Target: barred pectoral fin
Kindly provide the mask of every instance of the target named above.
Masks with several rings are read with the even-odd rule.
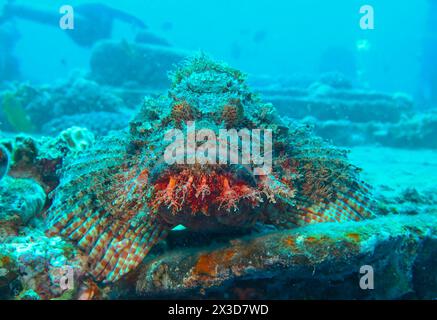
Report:
[[[302,207],[296,210],[296,214],[301,223],[304,224],[322,222],[336,222],[359,221],[373,216],[371,201],[372,201],[362,194],[342,194],[338,193],[331,201],[316,204],[306,207]]]
[[[166,237],[168,229],[164,225],[150,219],[137,225],[131,224],[125,234],[121,237],[116,237],[112,239],[108,239],[107,245],[103,246],[107,249],[102,254],[98,254],[101,258],[95,261],[95,268],[90,272],[97,280],[107,282],[114,282],[118,280],[124,275],[137,267],[147,255],[151,249],[158,241],[162,240]]]
[[[147,211],[144,200],[147,189],[147,172],[137,159],[128,157],[124,152],[125,148],[125,142],[122,137],[114,136],[106,139],[78,157],[71,157],[65,160],[61,182],[53,194],[55,195],[53,202],[48,214],[48,235],[59,235],[74,241],[88,256],[88,265],[90,274],[100,281],[115,281],[138,265],[157,241],[165,237],[166,229],[158,220]]]
[[[77,215],[63,215],[64,219],[54,221],[48,230],[48,235],[55,235],[59,234],[77,242],[78,246],[88,255],[88,264],[89,272],[97,281],[114,282],[133,269],[141,262],[151,249],[159,240],[164,239],[167,233],[167,228],[149,214],[145,213],[139,213],[135,216],[131,216],[128,220],[117,217],[101,210],[89,211],[77,212]]]
[[[289,228],[309,224],[325,222],[337,222],[358,221],[369,218],[374,216],[373,210],[374,201],[364,193],[357,192],[345,194],[338,192],[332,199],[318,202],[309,202],[308,200],[298,196],[294,199],[297,204],[294,206],[289,206],[285,211],[271,215],[269,222],[279,227]]]
[[[290,157],[282,164],[287,170],[284,178],[294,189],[293,205],[286,203],[282,206],[283,214],[277,213],[273,218],[273,224],[287,227],[319,222],[340,222],[361,220],[373,216],[374,201],[368,185],[359,178],[360,170],[348,162],[347,151],[331,146],[321,139],[315,138],[308,132],[304,131],[295,133],[292,137],[293,142]]]

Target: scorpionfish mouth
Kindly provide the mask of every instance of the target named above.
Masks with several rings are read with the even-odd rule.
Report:
[[[262,199],[261,194],[257,187],[255,179],[251,172],[246,167],[239,165],[217,165],[201,164],[189,165],[174,164],[168,166],[160,167],[151,174],[151,182],[153,186],[153,194],[151,198],[151,208],[170,219],[169,215],[174,216],[185,216],[192,215],[215,216],[238,215],[251,210],[246,210],[258,206]]]

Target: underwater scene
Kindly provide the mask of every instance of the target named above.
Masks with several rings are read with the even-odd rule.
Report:
[[[178,0],[94,0],[0,0],[0,300],[216,299],[221,300],[435,300],[437,296],[437,0],[396,1],[354,0]]]

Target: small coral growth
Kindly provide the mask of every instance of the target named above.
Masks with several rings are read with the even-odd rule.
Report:
[[[94,140],[94,136],[91,131],[84,128],[76,127],[72,127],[61,132],[60,136],[61,140],[65,142],[68,148],[72,151],[82,151],[88,148],[92,144]]]

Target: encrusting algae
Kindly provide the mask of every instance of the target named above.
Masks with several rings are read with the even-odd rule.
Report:
[[[259,222],[286,229],[317,222],[337,222],[361,220],[373,216],[373,202],[366,184],[359,179],[359,170],[348,162],[346,152],[330,145],[312,134],[309,128],[292,122],[287,123],[280,119],[272,105],[262,102],[246,85],[244,75],[239,71],[200,55],[189,60],[172,75],[172,84],[167,96],[146,99],[141,110],[131,122],[129,130],[115,133],[101,139],[79,155],[68,156],[63,163],[61,181],[53,193],[53,202],[48,215],[48,234],[66,237],[74,241],[87,255],[91,275],[98,281],[113,282],[137,267],[155,244],[166,237],[168,231],[180,224],[192,230],[210,231],[247,230]],[[182,132],[181,141],[189,140],[191,122],[203,133],[208,132],[218,133],[221,129],[249,130],[270,130],[272,136],[271,169],[256,175],[257,164],[201,163],[196,157],[196,148],[183,148],[185,161],[167,162],[166,150],[173,141],[166,141],[167,133],[178,128]],[[251,139],[248,147],[253,149],[263,142]],[[202,263],[198,267],[200,273],[213,272]],[[241,142],[235,151],[238,155],[248,146]],[[200,138],[194,145],[199,147]]]

